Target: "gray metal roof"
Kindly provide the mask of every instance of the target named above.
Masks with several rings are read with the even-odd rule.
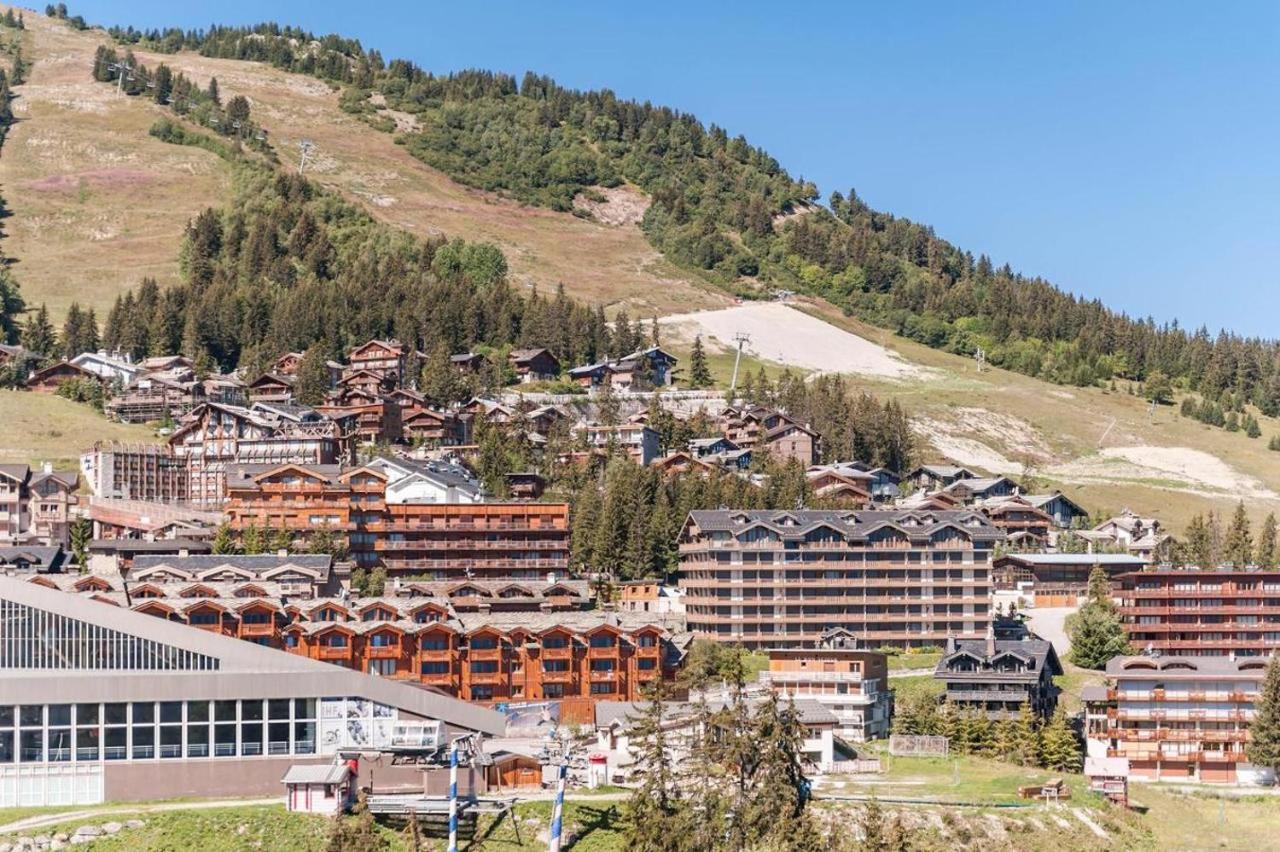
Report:
[[[255,577],[284,566],[293,566],[317,572],[324,580],[331,567],[334,558],[327,554],[298,554],[294,555],[256,554],[252,555],[236,554],[200,554],[183,556],[161,555],[141,555],[134,558],[129,575],[135,576],[151,568],[164,567],[194,575],[224,566],[229,566],[251,572]]]
[[[219,667],[214,671],[130,670],[6,670],[3,678],[6,701],[24,703],[279,697],[358,696],[461,728],[497,735],[505,733],[505,717],[493,711],[406,683],[363,673],[114,606],[13,578],[0,577],[0,598],[217,659]]]
[[[967,680],[973,679],[986,680],[1036,680],[1044,668],[1049,668],[1052,674],[1062,674],[1062,668],[1052,644],[1046,640],[1034,639],[1002,640],[974,639],[951,640],[948,646],[948,653],[939,660],[935,670],[935,677],[941,678]],[[987,664],[1006,654],[1012,654],[1034,662],[1034,670],[1027,672],[1003,672],[985,668],[974,672],[953,671],[948,664],[960,656],[972,656]],[[994,654],[988,654],[988,643],[994,644]]]
[[[1128,566],[1140,567],[1146,565],[1147,561],[1139,556],[1128,554],[1103,554],[1037,553],[1010,553],[1003,558],[1029,565],[1083,565]]]
[[[344,782],[350,775],[350,769],[344,762],[335,764],[308,764],[292,765],[280,782],[286,784],[338,784]]]
[[[1207,656],[1190,657],[1186,656],[1117,656],[1108,661],[1105,671],[1109,677],[1156,677],[1161,679],[1236,676],[1263,679],[1270,658],[1266,656],[1229,657]]]
[[[688,518],[703,531],[726,531],[736,533],[755,525],[762,525],[782,535],[799,537],[821,525],[830,526],[851,539],[861,538],[883,525],[894,526],[912,535],[927,536],[940,529],[949,526],[959,527],[976,539],[1001,540],[1005,534],[979,512],[969,509],[958,510],[902,509],[898,510],[694,510]]]

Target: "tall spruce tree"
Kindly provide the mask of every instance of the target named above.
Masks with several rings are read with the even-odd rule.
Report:
[[[626,835],[627,848],[645,852],[664,852],[672,847],[673,840],[680,836],[681,811],[683,804],[680,800],[672,758],[672,744],[668,743],[667,712],[668,687],[662,677],[651,680],[642,691],[645,701],[629,731],[630,740],[636,744],[636,762],[642,770],[641,784],[634,789],[629,801]]]
[[[1075,772],[1081,771],[1082,759],[1078,741],[1067,720],[1065,709],[1060,704],[1051,720],[1041,732],[1040,753],[1041,765],[1045,768],[1062,771]]]
[[[29,315],[22,332],[22,344],[26,349],[34,354],[50,358],[56,357],[57,351],[57,343],[55,330],[50,320],[47,307],[44,303],[33,313]]]
[[[713,381],[703,344],[701,335],[696,335],[690,357],[689,385],[693,388],[704,388],[710,386]]]
[[[1277,565],[1277,521],[1274,513],[1269,513],[1264,520],[1256,546],[1255,562],[1261,569],[1274,570]]]
[[[1071,656],[1074,663],[1084,668],[1102,669],[1113,656],[1129,653],[1129,646],[1120,615],[1111,598],[1106,574],[1100,566],[1095,566],[1090,574],[1088,600],[1070,620],[1068,632],[1071,640]]]
[[[1276,777],[1280,779],[1280,654],[1273,653],[1267,668],[1265,677],[1254,706],[1254,717],[1249,729],[1250,740],[1246,747],[1246,755],[1253,766],[1270,769]]]
[[[1224,558],[1237,570],[1244,570],[1250,563],[1254,554],[1253,542],[1250,522],[1243,501],[1239,501],[1235,509],[1227,530],[1224,546]]]
[[[306,350],[298,364],[293,391],[294,400],[303,405],[314,406],[321,405],[330,389],[330,375],[325,351],[320,344],[314,344]]]

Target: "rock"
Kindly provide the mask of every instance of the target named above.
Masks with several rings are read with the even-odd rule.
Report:
[[[58,832],[53,835],[53,840],[57,841],[60,840],[65,843],[69,840],[69,834],[65,832]]]
[[[124,826],[120,823],[115,821],[106,823],[101,826],[102,830],[108,835],[114,835],[120,832]]]
[[[90,843],[93,841],[93,837],[86,835],[75,834],[71,836],[69,843],[71,845],[81,845]]]
[[[125,821],[124,826],[129,829],[135,829],[143,827],[146,823],[142,820],[134,818]]]
[[[0,852],[9,852],[13,849],[13,845],[8,842],[0,842]]]
[[[35,844],[39,846],[48,846],[52,839],[49,835],[42,834],[34,837]]]
[[[237,835],[244,836],[248,831],[248,826],[242,823],[237,827],[236,831]]]
[[[75,836],[91,837],[97,837],[102,835],[102,830],[99,826],[93,825],[83,825],[76,829],[74,833]]]

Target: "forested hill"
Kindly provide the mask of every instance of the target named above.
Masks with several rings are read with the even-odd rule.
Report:
[[[1270,414],[1280,412],[1280,351],[1275,342],[1156,325],[1150,320],[1136,320],[969,253],[936,236],[931,228],[869,208],[853,191],[829,193],[829,207],[817,206],[818,188],[794,178],[768,153],[678,110],[622,99],[609,91],[574,91],[532,73],[521,78],[482,70],[436,76],[405,60],[387,60],[353,40],[265,24],[249,28],[214,27],[199,31],[111,30],[117,42],[163,52],[192,50],[206,56],[261,61],[343,86],[342,107],[390,133],[397,129],[382,111],[387,107],[412,116],[416,124],[397,139],[418,158],[463,183],[556,210],[575,210],[574,200],[625,182],[641,188],[653,199],[641,223],[648,240],[671,260],[747,296],[781,285],[825,297],[851,313],[936,348],[969,355],[981,347],[988,362],[1062,384],[1091,385],[1119,376],[1163,386],[1161,374],[1210,398],[1243,397]]]

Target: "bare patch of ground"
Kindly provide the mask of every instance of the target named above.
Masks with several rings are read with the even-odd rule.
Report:
[[[601,196],[603,200],[595,200],[582,193],[575,197],[573,202],[574,208],[589,212],[595,220],[604,224],[618,227],[636,225],[641,222],[651,202],[647,194],[632,186],[623,185],[616,187],[593,187],[591,193]]]
[[[1043,437],[1031,423],[1009,414],[975,407],[949,408],[947,418],[922,416],[913,419],[912,425],[944,456],[966,466],[977,467],[992,473],[1011,474],[1023,472],[1027,464],[1037,465],[1051,460],[1053,455]]]
[[[750,339],[744,350],[761,359],[817,372],[851,374],[901,380],[922,378],[926,371],[881,346],[780,302],[760,302],[718,310],[671,316],[662,319],[661,323],[679,338],[691,340],[697,333],[732,348],[735,334],[745,333]]]
[[[1175,490],[1187,490],[1207,496],[1235,495],[1244,498],[1280,500],[1280,495],[1257,479],[1242,472],[1209,453],[1186,447],[1167,447],[1139,445],[1106,448],[1094,455],[1079,459],[1045,472],[1057,478],[1082,483],[1104,483],[1136,482],[1153,487]]]

